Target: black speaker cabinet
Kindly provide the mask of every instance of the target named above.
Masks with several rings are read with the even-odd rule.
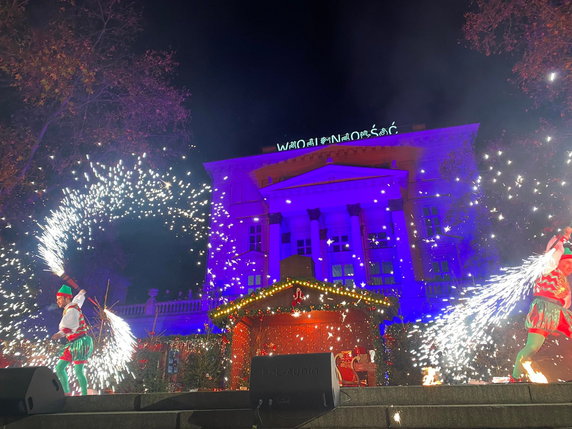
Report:
[[[0,369],[0,415],[9,416],[59,412],[63,409],[65,398],[62,387],[56,375],[48,367],[25,367],[23,368],[10,368]]]
[[[315,353],[311,354],[280,355],[272,356],[258,356],[253,358],[251,364],[250,387],[250,400],[253,408],[272,409],[318,409],[325,410],[335,408],[339,403],[340,389],[335,370],[334,358],[332,353]]]

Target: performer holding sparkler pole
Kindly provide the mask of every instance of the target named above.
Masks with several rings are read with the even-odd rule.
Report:
[[[540,349],[548,335],[557,335],[562,334],[572,337],[572,314],[570,310],[571,298],[571,289],[566,277],[572,274],[572,250],[564,247],[563,243],[571,238],[572,228],[568,226],[561,237],[553,237],[547,245],[547,251],[553,251],[551,262],[544,272],[542,277],[537,280],[534,287],[534,298],[531,304],[526,320],[526,326],[528,333],[526,344],[517,355],[510,382],[522,382],[525,372],[522,363],[528,361]]]
[[[81,308],[85,300],[86,291],[82,289],[72,300],[72,288],[64,283],[60,288],[56,295],[56,302],[59,308],[63,308],[63,314],[59,326],[59,331],[52,336],[52,339],[56,340],[65,336],[68,342],[63,349],[62,353],[56,366],[56,373],[66,394],[70,393],[69,383],[66,369],[70,362],[73,362],[75,375],[79,383],[82,395],[87,395],[87,379],[84,372],[84,365],[90,357],[93,352],[93,339],[88,334],[88,327],[84,318]],[[74,281],[74,286],[78,288]]]

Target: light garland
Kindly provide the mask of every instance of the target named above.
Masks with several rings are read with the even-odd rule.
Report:
[[[380,298],[373,294],[364,290],[350,290],[343,287],[337,287],[331,284],[297,280],[288,280],[284,282],[279,282],[268,288],[263,289],[257,293],[255,292],[249,296],[213,310],[210,315],[211,319],[215,320],[238,311],[249,304],[268,298],[284,290],[292,287],[299,286],[348,297],[362,301],[366,304],[388,307],[393,305],[392,301],[386,297]]]

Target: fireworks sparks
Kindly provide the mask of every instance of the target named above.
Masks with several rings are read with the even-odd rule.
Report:
[[[566,151],[556,154],[558,147],[563,145],[563,141],[557,141],[553,135],[547,135],[543,140],[547,143],[533,152],[526,151],[526,155],[520,152],[500,151],[483,154],[483,173],[473,184],[475,190],[487,186],[485,206],[499,223],[505,225],[509,222],[521,231],[529,229],[534,237],[542,236],[540,229],[551,223],[563,213],[568,213],[570,208],[565,190],[571,180],[569,165],[572,161],[572,151]],[[560,223],[569,221],[569,219],[560,219]],[[550,146],[558,143],[554,148]],[[527,170],[528,174],[522,172]]]
[[[106,318],[109,324],[109,334],[102,348],[101,352],[94,354],[90,361],[88,374],[90,375],[95,389],[102,389],[116,384],[120,382],[128,371],[127,364],[131,361],[136,345],[136,340],[131,331],[130,327],[125,321],[108,310],[104,310]]]
[[[33,289],[31,285],[34,280],[34,273],[30,268],[32,255],[19,251],[14,242],[0,249],[0,257],[2,261],[0,267],[2,274],[0,278],[0,322],[0,339],[6,341],[7,347],[22,340],[26,331],[35,335],[41,332],[41,328],[25,328],[26,323],[38,317],[37,308],[34,298]]]
[[[541,276],[554,250],[543,255],[528,258],[521,266],[502,269],[502,274],[493,276],[483,284],[466,290],[458,302],[447,307],[438,317],[433,320],[422,334],[422,346],[416,351],[414,360],[421,366],[430,366],[438,369],[442,374],[446,374],[457,382],[466,381],[470,378],[491,379],[490,366],[478,367],[475,363],[475,356],[481,351],[495,347],[492,335],[494,330],[502,327],[507,317],[523,299],[529,295],[535,280]]]
[[[65,274],[65,257],[71,243],[76,243],[77,250],[93,248],[94,231],[103,230],[110,223],[122,219],[162,218],[170,230],[193,235],[196,241],[204,237],[207,227],[206,208],[210,189],[207,185],[196,189],[187,182],[176,177],[170,168],[167,174],[162,175],[152,170],[143,168],[143,156],[136,159],[135,165],[130,168],[121,162],[112,167],[97,163],[89,163],[90,170],[84,173],[85,186],[78,189],[63,189],[64,197],[57,208],[42,222],[38,222],[39,255],[51,271],[59,277]],[[18,357],[22,365],[55,365],[58,355],[55,344],[47,339],[45,328],[31,328],[35,338],[24,335],[24,321],[31,316],[38,317],[38,307],[27,306],[24,298],[31,295],[27,282],[34,276],[23,262],[15,244],[1,250],[3,261],[3,275],[0,281],[0,295],[3,299],[0,308],[0,317],[10,323],[0,325],[0,334],[6,339],[4,353]],[[96,341],[96,351],[86,367],[91,386],[98,390],[111,388],[122,380],[128,372],[127,364],[131,361],[135,346],[135,339],[127,323],[107,309],[103,309],[105,329],[105,334]],[[17,292],[13,292],[15,285],[22,285]]]
[[[128,168],[121,162],[112,167],[97,163],[90,163],[90,171],[85,173],[86,184],[83,189],[63,189],[64,196],[57,210],[51,212],[50,216],[40,226],[41,230],[39,254],[53,273],[59,276],[65,273],[64,262],[66,252],[71,241],[77,243],[79,251],[84,246],[90,249],[94,230],[98,229],[103,230],[106,224],[125,218],[143,219],[162,217],[170,230],[175,230],[178,226],[183,233],[191,233],[197,241],[204,236],[207,226],[205,207],[208,203],[208,185],[195,189],[188,183],[169,173],[162,175],[152,170],[143,170],[143,158],[138,158],[134,168]]]
[[[111,388],[121,382],[129,372],[128,364],[131,360],[136,348],[136,341],[129,326],[125,321],[108,310],[104,310],[105,318],[104,322],[106,334],[101,342],[96,340],[94,355],[89,359],[86,369],[89,385],[93,390],[100,391]],[[59,358],[56,345],[47,339],[33,343],[26,352],[27,356],[26,366],[46,366],[54,368]],[[73,365],[68,365],[68,377],[73,382],[76,378],[72,375]]]

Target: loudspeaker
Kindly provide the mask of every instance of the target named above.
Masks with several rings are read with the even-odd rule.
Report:
[[[10,368],[0,369],[0,415],[9,416],[59,412],[63,410],[65,398],[63,389],[56,375],[48,367],[25,367],[23,368]]]
[[[256,409],[318,409],[325,410],[335,408],[339,403],[340,389],[335,370],[334,358],[332,353],[315,353],[311,354],[280,355],[272,356],[258,356],[253,358],[251,363],[250,386],[250,398],[252,407]]]

